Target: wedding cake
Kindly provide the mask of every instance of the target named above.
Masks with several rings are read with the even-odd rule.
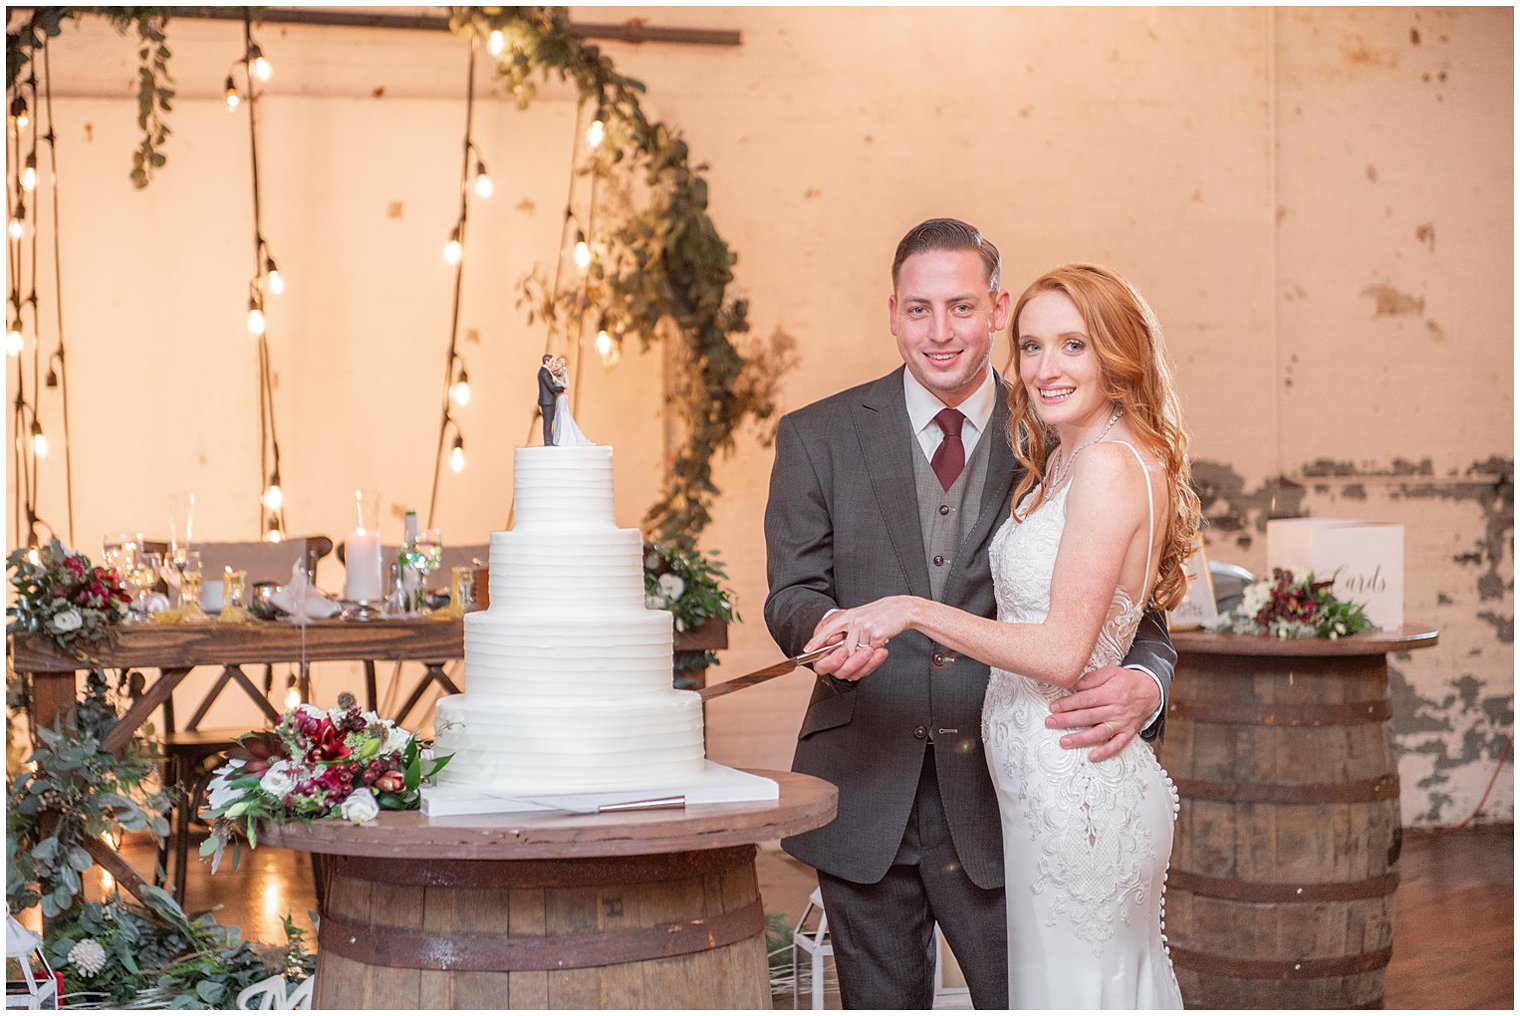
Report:
[[[670,612],[645,608],[641,535],[636,529],[618,529],[614,522],[611,447],[590,445],[517,448],[515,460],[515,527],[490,536],[489,609],[464,617],[465,693],[440,699],[436,713],[436,752],[454,756],[438,777],[440,788],[454,785],[508,797],[656,788],[696,777],[704,771],[703,714],[699,695],[671,687],[673,624]]]

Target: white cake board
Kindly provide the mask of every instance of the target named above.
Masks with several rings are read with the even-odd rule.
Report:
[[[773,780],[727,767],[707,760],[701,773],[687,779],[638,789],[596,793],[532,795],[516,797],[494,794],[479,788],[447,784],[421,789],[421,813],[430,817],[516,813],[551,813],[594,814],[600,807],[683,796],[687,805],[777,801],[779,797],[779,785]]]

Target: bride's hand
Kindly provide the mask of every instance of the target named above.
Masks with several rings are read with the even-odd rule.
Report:
[[[809,651],[836,641],[851,653],[868,649],[879,650],[885,647],[888,641],[911,626],[914,597],[895,596],[881,599],[860,607],[835,611],[820,621],[804,651]]]

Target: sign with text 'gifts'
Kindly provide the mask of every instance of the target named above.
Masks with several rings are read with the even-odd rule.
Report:
[[[1368,619],[1383,630],[1398,630],[1403,624],[1404,552],[1404,526],[1341,518],[1298,518],[1267,521],[1267,566],[1312,571],[1320,580],[1334,576],[1333,592],[1338,599],[1365,604]]]

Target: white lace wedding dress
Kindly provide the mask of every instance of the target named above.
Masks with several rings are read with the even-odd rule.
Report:
[[[1163,893],[1177,807],[1175,790],[1147,744],[1135,737],[1118,756],[1096,764],[1088,759],[1091,748],[1063,749],[1056,731],[1044,726],[1052,701],[1071,692],[1033,679],[993,668],[984,704],[983,737],[1001,814],[1006,869],[1010,1000],[1012,1009],[1182,1008],[1182,1002],[1162,933]],[[1021,523],[1010,518],[994,538],[989,550],[1000,621],[1041,623],[1049,612],[1052,575],[1064,527],[1067,484]],[[1087,669],[1119,664],[1128,651],[1143,612],[1122,587],[1117,588]]]

